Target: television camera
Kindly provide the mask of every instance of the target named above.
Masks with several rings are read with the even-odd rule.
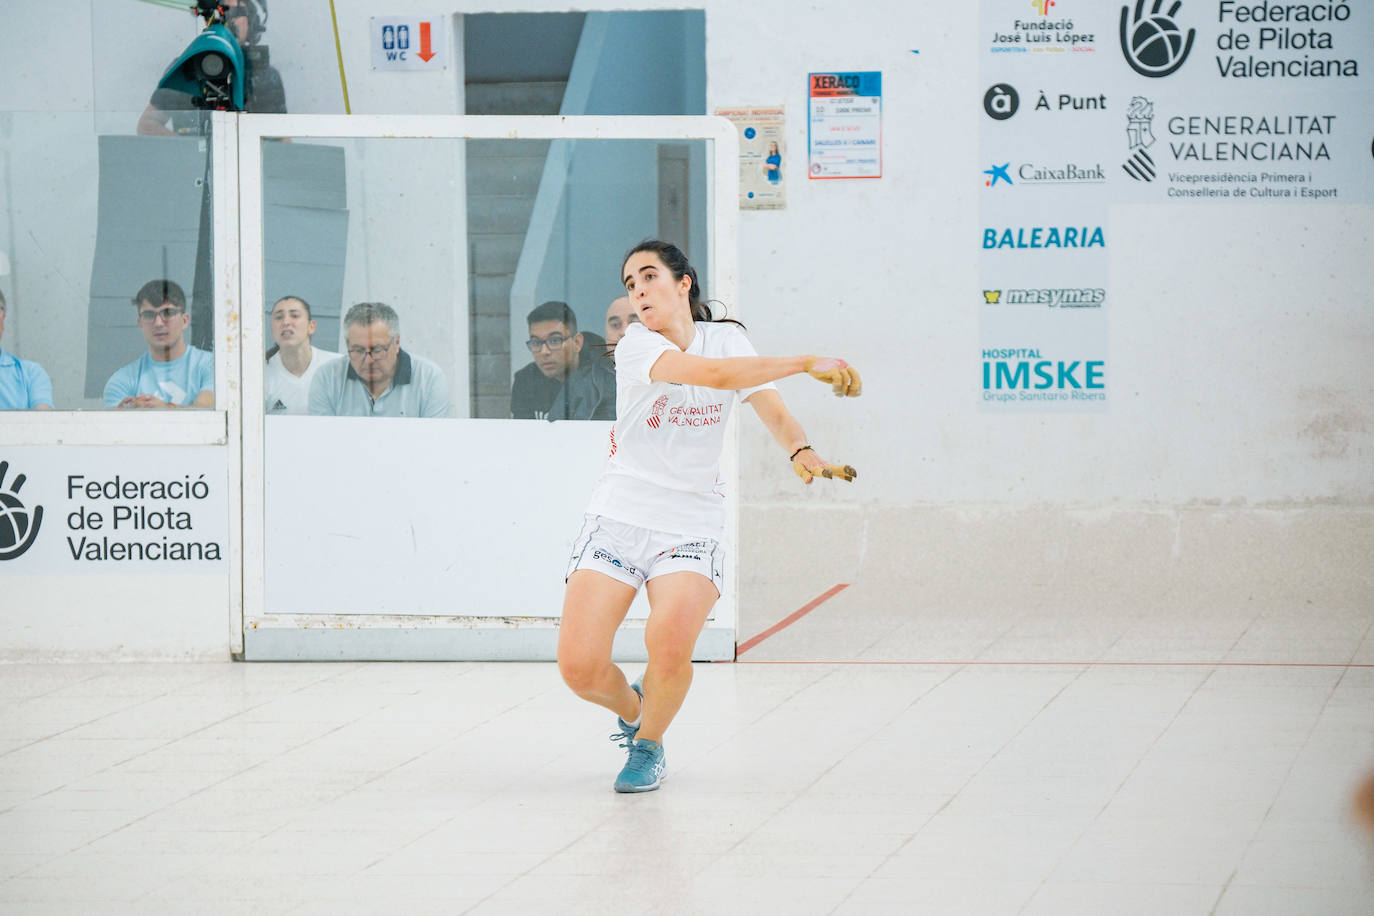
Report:
[[[190,95],[193,107],[206,110],[244,111],[246,105],[245,88],[252,69],[268,66],[268,48],[256,44],[265,28],[267,0],[196,0],[192,5],[182,7],[205,21],[205,28],[167,69],[157,86]]]

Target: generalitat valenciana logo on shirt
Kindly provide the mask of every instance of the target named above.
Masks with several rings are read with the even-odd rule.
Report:
[[[9,468],[8,461],[0,461],[0,561],[7,561],[23,555],[33,544],[41,527],[43,512],[43,506],[34,506],[31,511],[18,496],[27,478],[25,474],[16,474],[7,487],[5,481]]]
[[[654,403],[651,410],[651,414],[646,421],[650,427],[657,429],[660,427],[664,411],[668,402],[668,396],[664,395],[658,398]]]

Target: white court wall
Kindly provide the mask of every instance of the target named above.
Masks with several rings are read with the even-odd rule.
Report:
[[[1098,414],[989,414],[978,406],[978,195],[981,43],[977,5],[905,0],[734,3],[706,0],[707,107],[783,103],[787,106],[787,209],[740,214],[740,312],[762,352],[836,352],[864,370],[866,393],[856,402],[838,402],[804,379],[780,385],[822,453],[860,468],[854,486],[797,486],[778,450],[756,424],[742,423],[742,594],[791,578],[827,587],[874,569],[907,568],[927,586],[909,601],[1010,600],[1030,586],[1061,602],[1243,600],[1250,581],[1272,600],[1298,604],[1313,597],[1369,603],[1374,537],[1374,395],[1366,368],[1374,348],[1374,316],[1369,297],[1374,209],[1367,205],[1133,206],[1112,216],[1110,344],[1113,401]],[[190,18],[127,0],[11,0],[0,14],[0,105],[8,124],[67,118],[71,135],[132,121],[169,54],[195,34]],[[4,343],[54,365],[79,363],[86,330],[40,314],[51,303],[84,304],[94,235],[94,142],[47,143],[40,156],[10,135],[4,140],[17,175],[0,235],[17,267],[0,285],[18,305]],[[883,72],[883,179],[813,182],[805,178],[807,72],[874,69]],[[268,38],[294,113],[343,111],[328,5],[276,2]],[[461,89],[445,76],[370,72],[364,40],[370,3],[340,0],[337,7],[354,113],[459,113]],[[118,625],[92,621],[83,652],[222,654],[218,635],[165,647],[153,628],[139,644]],[[539,1],[435,4],[398,0],[386,13],[567,11],[567,4]],[[821,518],[841,534],[832,553],[797,563],[795,526]],[[61,655],[67,647],[56,624],[28,648]],[[88,227],[57,204],[70,198],[92,215]],[[597,9],[675,8],[681,3],[600,4]],[[1103,35],[1103,51],[1116,54],[1115,35]],[[36,597],[5,599],[6,613]],[[52,51],[59,45],[76,49],[71,61]]]

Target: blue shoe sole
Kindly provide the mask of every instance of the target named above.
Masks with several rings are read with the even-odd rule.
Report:
[[[614,786],[615,793],[628,794],[647,792],[657,790],[661,785],[666,775],[660,775],[660,777],[651,784],[647,785],[640,785],[617,782]]]

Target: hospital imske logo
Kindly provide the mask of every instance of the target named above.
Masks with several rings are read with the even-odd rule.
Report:
[[[1120,40],[1122,51],[1128,64],[1138,73],[1146,77],[1159,78],[1172,74],[1182,66],[1191,51],[1197,30],[1190,28],[1185,36],[1175,17],[1183,4],[1181,0],[1175,0],[1166,12],[1160,12],[1165,0],[1154,0],[1148,13],[1145,9],[1146,0],[1136,0],[1133,9],[1131,3],[1122,7],[1120,22]]]
[[[7,561],[23,555],[33,544],[41,527],[43,512],[43,506],[35,506],[30,511],[18,495],[27,478],[25,474],[16,474],[7,488],[5,482],[9,466],[7,461],[0,461],[0,561]]]

